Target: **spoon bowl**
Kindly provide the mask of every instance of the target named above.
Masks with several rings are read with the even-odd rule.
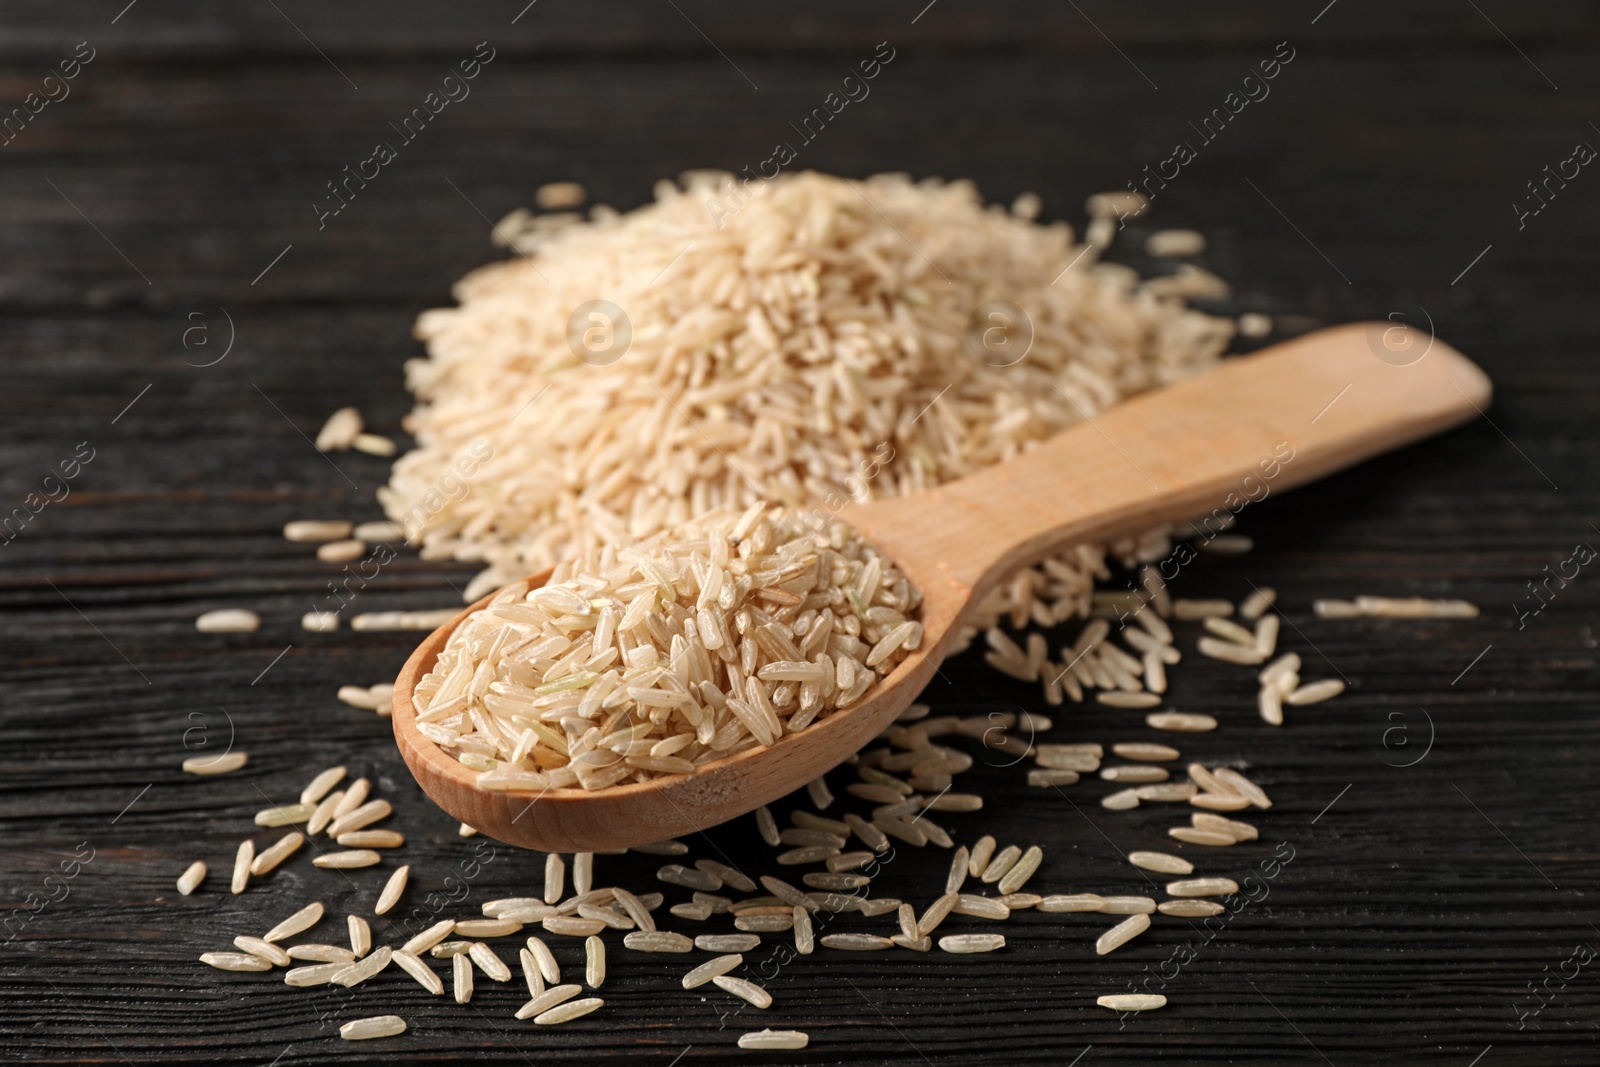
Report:
[[[1193,520],[1196,537],[1212,537],[1248,504],[1480,415],[1492,392],[1488,377],[1461,354],[1435,339],[1423,358],[1403,367],[1383,360],[1372,345],[1387,325],[1355,324],[1321,331],[1233,360],[1202,376],[1147,393],[1086,419],[1005,463],[922,493],[843,508],[837,513],[904,573],[922,595],[923,642],[859,700],[768,746],[746,749],[686,773],[600,789],[554,788],[540,792],[483,790],[473,771],[419,732],[411,694],[462,621],[494,598],[484,597],[428,636],[409,658],[394,685],[393,727],[400,752],[425,792],[451,816],[502,841],[550,852],[600,851],[671,838],[718,824],[800,788],[863,748],[918,697],[957,637],[972,608],[1005,574],[1072,544],[1100,540],[1179,520]],[[549,579],[548,569],[529,580],[536,587]]]

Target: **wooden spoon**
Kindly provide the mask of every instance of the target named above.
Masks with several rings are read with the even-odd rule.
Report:
[[[487,596],[430,635],[411,656],[395,683],[392,724],[401,753],[426,793],[452,816],[505,842],[550,851],[598,851],[666,839],[715,825],[777,799],[833,768],[874,738],[923,691],[975,603],[1004,575],[1073,543],[1098,541],[1177,520],[1193,520],[1197,537],[1216,533],[1227,516],[1249,503],[1465,421],[1488,404],[1492,386],[1483,371],[1436,339],[1420,360],[1401,367],[1386,345],[1388,324],[1355,324],[1317,332],[1223,364],[1202,376],[1133,398],[1067,430],[1015,459],[928,492],[844,508],[839,514],[900,567],[924,596],[922,645],[858,702],[766,747],[742,751],[689,774],[596,790],[552,789],[539,794],[479,790],[474,773],[417,731],[411,693],[462,620],[488,602]]]

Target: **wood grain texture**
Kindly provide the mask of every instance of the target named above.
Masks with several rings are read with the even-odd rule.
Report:
[[[9,1062],[272,1063],[431,1061],[737,1063],[736,1033],[766,1025],[809,1030],[812,1049],[755,1063],[1095,1063],[1583,1065],[1595,1062],[1600,972],[1587,965],[1540,1012],[1529,989],[1592,944],[1600,839],[1587,809],[1596,789],[1596,597],[1587,568],[1520,631],[1511,605],[1531,606],[1527,584],[1596,537],[1600,207],[1585,172],[1520,229],[1510,204],[1593,132],[1595,13],[1569,4],[1404,7],[1351,0],[1302,6],[1078,5],[1123,54],[1068,6],[990,8],[952,0],[887,8],[809,6],[793,16],[708,4],[678,4],[761,88],[756,92],[668,5],[626,5],[602,16],[543,0],[510,29],[520,6],[319,8],[278,4],[361,88],[356,92],[270,7],[134,5],[8,5],[0,16],[4,103],[13,107],[78,40],[105,45],[61,101],[0,150],[0,380],[5,384],[0,491],[13,507],[84,440],[97,450],[71,489],[0,550],[0,923],[87,841],[95,856],[0,947],[0,1058]],[[342,876],[299,856],[240,898],[219,888],[253,811],[296,793],[314,769],[343,761],[395,803],[414,877],[407,915],[373,924],[380,943],[425,917],[431,892],[451,914],[540,886],[543,857],[464,840],[412,784],[382,720],[334,701],[337,685],[392,677],[417,635],[306,634],[296,625],[333,573],[277,534],[285,520],[321,515],[373,518],[382,460],[346,453],[327,464],[303,440],[336,405],[358,403],[379,431],[398,435],[411,319],[487,258],[486,226],[547,180],[575,177],[624,208],[646,200],[652,179],[687,167],[751,165],[885,36],[901,47],[869,98],[804,148],[801,164],[856,175],[884,169],[972,177],[997,201],[1036,189],[1050,217],[1080,223],[1082,198],[1154,166],[1281,39],[1298,57],[1119,239],[1119,259],[1153,270],[1136,249],[1153,228],[1192,224],[1212,241],[1202,263],[1236,284],[1226,308],[1302,316],[1289,330],[1404,312],[1475,357],[1497,382],[1489,419],[1244,512],[1258,552],[1186,567],[1184,594],[1241,598],[1252,582],[1280,589],[1286,645],[1354,688],[1275,731],[1259,723],[1239,672],[1192,657],[1172,672],[1174,706],[1218,714],[1224,728],[1178,744],[1204,760],[1235,761],[1274,794],[1261,839],[1205,866],[1242,876],[1287,841],[1296,859],[1169,982],[1169,1007],[1120,1026],[1092,1000],[1160,968],[1196,932],[1168,925],[1097,961],[1098,920],[1024,913],[1007,925],[1008,949],[983,957],[817,953],[772,980],[775,1008],[721,1020],[733,997],[677,988],[678,962],[612,948],[607,1011],[551,1032],[513,1023],[518,992],[487,981],[465,1009],[387,973],[347,998],[204,969],[194,959],[319,898],[331,911],[317,935],[337,940],[344,910],[369,911],[391,864]],[[1040,890],[1137,892],[1147,885],[1118,852],[1163,846],[1171,812],[1102,813],[1099,782],[1053,794],[981,761],[961,783],[988,798],[984,813],[944,817],[953,834],[1044,845]],[[319,233],[309,203],[442,75],[442,64],[492,33],[505,52],[371,194]],[[1360,593],[1466,596],[1485,608],[1478,621],[1319,622],[1310,600]],[[453,606],[473,568],[400,556],[360,593],[354,610]],[[972,655],[948,663],[928,694],[939,714],[1042,707],[1034,689],[996,677]],[[197,741],[224,742],[230,723],[252,763],[236,776],[203,781],[177,770]],[[926,904],[948,858],[902,849],[879,889]],[[1151,739],[1132,712],[1069,712],[1047,739]],[[766,849],[746,820],[693,841],[693,854],[755,865]],[[392,1010],[412,1021],[401,1041],[341,1046],[338,1023]],[[224,605],[256,608],[265,622],[255,635],[196,635],[193,616]],[[600,878],[644,888],[662,858],[601,857]],[[221,344],[224,307],[238,326],[231,355],[182,345],[197,321]],[[212,865],[206,887],[185,900],[172,883],[192,858]],[[565,970],[581,966],[577,943],[555,945]]]

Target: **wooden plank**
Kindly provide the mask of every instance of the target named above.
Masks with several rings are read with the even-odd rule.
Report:
[[[754,93],[668,4],[599,10],[542,3],[493,39],[505,52],[392,172],[320,234],[309,205],[317,190],[441,75],[440,65],[516,14],[517,2],[444,15],[422,6],[281,6],[362,88],[354,92],[270,6],[135,5],[9,5],[0,14],[5,100],[21,100],[59,50],[89,36],[102,53],[16,140],[0,179],[1,503],[14,507],[82,440],[97,450],[71,489],[0,550],[0,1046],[16,1062],[302,1063],[415,1057],[599,1062],[630,1054],[663,1064],[751,1062],[732,1042],[746,1028],[797,1026],[813,1035],[808,1061],[1007,1064],[1123,1062],[1589,1064],[1600,997],[1591,963],[1559,985],[1577,944],[1597,944],[1587,903],[1600,869],[1592,819],[1596,596],[1585,572],[1518,630],[1529,582],[1594,538],[1600,209],[1579,178],[1521,231],[1508,205],[1588,132],[1593,13],[1574,5],[1401,8],[1343,0],[1310,28],[1316,8],[1079,5],[1159,85],[1152,89],[1070,6],[940,3],[910,27],[917,7],[816,6],[786,20],[737,5],[678,4],[762,86]],[[1257,721],[1247,677],[1193,655],[1172,671],[1174,706],[1217,714],[1225,728],[1176,742],[1188,754],[1241,766],[1274,794],[1259,843],[1201,855],[1206,873],[1245,874],[1287,843],[1296,858],[1214,938],[1172,921],[1104,959],[1092,955],[1103,918],[1019,913],[990,957],[818,954],[778,969],[769,1012],[675,982],[688,963],[612,947],[604,1011],[566,1028],[531,1030],[509,1018],[523,994],[484,980],[471,1009],[432,999],[393,971],[345,995],[208,970],[194,959],[319,898],[331,909],[317,936],[339,941],[344,911],[369,913],[384,871],[318,871],[304,853],[237,898],[221,884],[254,810],[293,795],[316,768],[344,762],[393,802],[415,875],[410,908],[439,893],[452,916],[541,884],[543,858],[464,840],[412,785],[379,718],[336,702],[336,687],[392,675],[412,645],[408,635],[306,634],[296,622],[336,571],[277,535],[284,521],[316,514],[370,518],[382,461],[343,453],[333,469],[300,437],[345,402],[398,438],[411,320],[492,251],[473,203],[494,219],[547,179],[575,177],[623,208],[643,203],[656,176],[757,161],[871,43],[906,42],[867,100],[806,147],[801,163],[853,174],[889,169],[975,178],[998,201],[1036,189],[1049,216],[1079,220],[1082,198],[1162,159],[1277,39],[1308,42],[1289,68],[1125,233],[1127,262],[1151,228],[1196,224],[1212,238],[1204,263],[1236,283],[1230,310],[1259,309],[1325,323],[1426,310],[1443,336],[1489,369],[1499,390],[1488,421],[1245,512],[1258,552],[1191,567],[1182,592],[1240,598],[1252,583],[1277,586],[1308,676],[1348,674],[1353,690],[1274,731]],[[1103,783],[1036,791],[974,749],[983,813],[939,818],[963,842],[985,832],[1047,850],[1039,891],[1147,891],[1119,851],[1165,847],[1172,811],[1102,812]],[[1318,621],[1312,599],[1363,593],[1465,596],[1484,608],[1477,621]],[[400,556],[362,591],[353,609],[452,605],[473,568]],[[969,652],[928,695],[939,715],[1044,707],[1032,688],[995,677]],[[1157,739],[1132,713],[1092,707],[1061,713],[1046,740]],[[927,904],[948,856],[903,848],[873,892]],[[1154,973],[1173,1003],[1124,1027],[1092,1000]],[[695,841],[693,854],[771,869],[747,820]],[[339,1022],[393,1010],[412,1021],[404,1039],[335,1048]],[[233,735],[252,763],[226,779],[182,775],[180,761]],[[193,616],[222,605],[261,610],[257,634],[198,635]],[[660,857],[601,857],[600,880],[650,889]],[[220,344],[224,307],[236,318],[237,345],[224,361],[182,339],[197,321]],[[212,865],[205,888],[181,899],[172,882],[194,857]],[[45,180],[53,181],[152,280],[148,284]],[[1562,88],[1554,92],[1484,18],[1486,13]],[[61,863],[87,843],[95,857],[63,881]],[[577,973],[581,946],[554,939],[564,969]],[[380,944],[401,935],[399,919],[374,923]],[[837,929],[881,929],[857,915]]]
[[[196,0],[136,5],[117,18],[123,6],[76,1],[57,5],[27,0],[0,12],[0,55],[48,62],[60,50],[88,37],[122,60],[157,61],[175,56],[233,60],[249,55],[322,64],[317,49],[343,67],[343,58],[453,55],[487,39],[515,54],[556,56],[584,53],[715,55],[713,47],[747,53],[788,53],[870,45],[879,41],[968,49],[1013,48],[1068,53],[1109,51],[1108,38],[1119,47],[1194,51],[1272,43],[1289,36],[1314,34],[1331,43],[1392,46],[1402,40],[1505,48],[1504,30],[1524,48],[1569,50],[1596,36],[1595,18],[1581,6],[1546,0],[1474,11],[1470,5],[1416,8],[1351,0],[1278,9],[1236,0],[1198,6],[1174,0],[1068,5],[1034,1],[991,6],[966,0],[902,0],[865,7],[842,0],[815,0],[782,16],[727,0],[694,0],[673,6],[632,0],[599,7],[511,1],[456,6],[448,11],[363,0],[337,5],[297,3],[222,8]]]

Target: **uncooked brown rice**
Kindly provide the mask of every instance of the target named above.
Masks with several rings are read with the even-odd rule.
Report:
[[[741,515],[718,512],[628,549],[611,548],[562,566],[545,586],[512,585],[459,626],[413,694],[421,733],[479,771],[478,785],[487,789],[600,788],[692,771],[702,764],[802,729],[837,708],[849,707],[922,641],[922,627],[915,617],[921,599],[894,567],[842,525],[755,505]],[[672,755],[634,754],[645,742],[647,750],[671,741]]]
[[[741,1035],[738,1040],[738,1047],[745,1049],[788,1050],[802,1049],[808,1046],[809,1036],[805,1032],[792,1030],[777,1030],[765,1029],[760,1031],[749,1032]]]
[[[1148,913],[1137,913],[1103,933],[1096,941],[1096,955],[1105,955],[1119,947],[1146,931],[1150,925],[1150,919]]]
[[[215,756],[202,756],[186,758],[182,764],[182,770],[188,773],[198,775],[219,775],[233,772],[243,767],[248,761],[248,754],[242,751],[231,751]]]
[[[1066,228],[987,209],[971,182],[922,181],[884,174],[859,183],[808,172],[764,182],[761,195],[722,217],[706,206],[734,177],[700,172],[658,187],[658,202],[633,212],[535,219],[503,237],[524,256],[479,269],[456,286],[460,307],[426,312],[416,325],[431,357],[408,365],[408,384],[419,400],[408,424],[421,444],[396,463],[380,502],[429,555],[495,564],[466,591],[470,599],[555,561],[645,536],[718,507],[742,508],[759,498],[825,505],[853,490],[874,497],[903,494],[971,473],[1133,394],[1211,367],[1233,333],[1233,323],[1186,309],[1170,278],[1145,286],[1126,268],[1103,263]],[[1083,611],[1101,553],[1083,547],[1004,581],[980,607],[980,616],[1051,623]],[[1029,309],[1035,335],[1026,363],[1001,367],[986,350],[953,343],[996,292]],[[601,292],[629,317],[631,348],[608,306],[599,349],[569,347],[569,314]],[[496,487],[439,503],[438,484],[463,468]],[[1094,247],[1108,243],[1117,221],[1103,215]],[[518,420],[531,403],[546,415]]]
[[[177,881],[177,887],[180,893],[185,896],[191,895],[203,881],[207,874],[207,865],[202,861],[195,861],[186,869]]]
[[[255,856],[255,850],[253,841],[246,839],[238,846],[231,881],[231,892],[236,895],[243,893],[248,885],[250,874],[250,868]]]

